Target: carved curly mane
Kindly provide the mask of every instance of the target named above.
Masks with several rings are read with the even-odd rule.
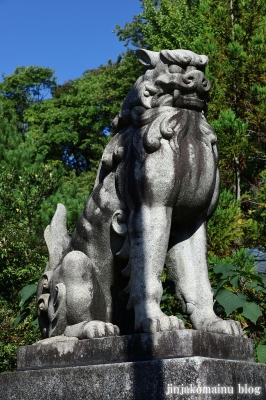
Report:
[[[142,157],[146,154],[155,152],[160,148],[162,139],[168,140],[173,151],[180,156],[180,144],[183,138],[189,133],[210,147],[217,141],[214,131],[205,118],[210,84],[203,74],[204,69],[208,61],[207,56],[201,56],[186,50],[164,50],[157,53],[138,49],[137,53],[140,60],[146,68],[143,74],[137,81],[125,101],[119,113],[113,121],[113,128],[117,133],[105,150],[102,159],[102,166],[106,170],[99,175],[100,180],[116,167],[131,149],[132,142],[137,157]]]

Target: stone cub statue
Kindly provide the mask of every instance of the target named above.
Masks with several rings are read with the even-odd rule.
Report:
[[[219,193],[218,157],[215,132],[205,119],[210,83],[204,72],[209,58],[186,50],[166,50],[155,52],[139,49],[137,53],[139,60],[145,67],[145,71],[136,82],[113,123],[116,134],[107,146],[103,154],[94,188],[86,203],[72,238],[68,236],[66,228],[66,214],[64,206],[59,204],[51,223],[45,230],[45,238],[49,253],[49,261],[38,285],[39,324],[44,338],[58,335],[75,336],[81,339],[137,332],[151,332],[184,329],[183,321],[174,316],[167,316],[160,309],[162,291],[161,274],[165,265],[169,278],[174,282],[176,294],[195,329],[234,335],[243,335],[239,322],[217,318],[213,310],[213,295],[208,277],[206,254],[206,222],[216,209]]]

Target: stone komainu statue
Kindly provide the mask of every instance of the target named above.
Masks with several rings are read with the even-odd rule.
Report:
[[[79,338],[98,337],[137,332],[152,332],[183,329],[183,322],[175,316],[166,316],[160,309],[162,291],[161,274],[165,265],[169,278],[174,282],[176,294],[195,329],[241,336],[242,332],[239,322],[217,318],[213,310],[213,295],[208,278],[206,255],[206,222],[215,210],[219,195],[218,158],[215,133],[205,118],[210,83],[203,73],[209,58],[184,50],[164,50],[160,52],[137,50],[139,61],[146,66],[144,73],[136,82],[113,123],[116,134],[104,151],[93,191],[87,201],[72,238],[68,236],[66,228],[66,214],[64,206],[59,204],[51,223],[45,230],[45,237],[49,253],[49,261],[38,285],[39,324],[44,338],[58,335],[75,336]]]

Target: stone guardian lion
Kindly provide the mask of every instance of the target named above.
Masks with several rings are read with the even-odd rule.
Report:
[[[136,54],[146,69],[133,86],[113,124],[116,134],[107,146],[103,154],[94,188],[86,203],[72,238],[68,236],[66,228],[66,210],[60,203],[51,223],[45,230],[45,238],[49,253],[49,261],[38,285],[39,322],[43,338],[60,335],[73,336],[83,339],[137,332],[153,332],[184,329],[183,321],[174,316],[167,316],[159,309],[163,290],[160,278],[165,265],[167,269],[169,278],[174,282],[176,295],[182,304],[183,311],[188,314],[194,329],[234,335],[243,335],[239,322],[217,318],[213,310],[213,295],[209,281],[207,265],[206,223],[216,209],[219,193],[218,157],[215,132],[205,118],[209,95],[210,83],[205,74],[208,57],[185,50],[165,50],[158,52],[139,49]]]

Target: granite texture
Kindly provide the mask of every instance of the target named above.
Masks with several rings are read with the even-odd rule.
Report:
[[[194,329],[238,336],[243,334],[240,322],[220,319],[213,311],[213,294],[208,277],[206,223],[216,209],[219,196],[219,183],[217,137],[206,118],[211,84],[205,74],[208,58],[188,50],[181,49],[156,52],[140,49],[135,52],[139,60],[144,66],[144,71],[133,86],[113,123],[115,134],[104,150],[93,190],[87,201],[71,238],[67,235],[65,207],[59,204],[50,225],[45,229],[45,238],[49,253],[49,261],[39,282],[37,294],[39,322],[43,338],[54,337],[60,335],[82,339],[108,337],[144,332],[149,333],[185,329],[182,319],[164,314],[160,307],[163,290],[161,278],[164,265],[168,271],[168,278],[175,283],[175,295],[181,302],[184,313],[188,314]]]
[[[21,371],[0,374],[0,400],[96,400],[100,399],[119,400],[158,400],[175,399],[198,400],[243,400],[266,399],[266,365],[246,362],[214,359],[197,357],[157,360],[110,364],[90,366]],[[181,391],[187,386],[191,393],[178,395],[169,393],[175,389]],[[209,390],[217,390],[218,394],[205,393]],[[221,387],[227,391],[222,393]],[[204,390],[205,394],[197,393]]]
[[[30,346],[23,346],[18,348],[18,370],[39,369],[63,366],[65,367],[122,362],[127,361],[137,361],[168,358],[189,357],[198,356],[225,359],[249,361],[253,362],[253,341],[245,338],[190,330],[182,330],[184,331],[163,332],[159,332],[152,335],[147,333],[127,336],[80,340],[74,337],[70,338],[60,336],[44,340]]]

